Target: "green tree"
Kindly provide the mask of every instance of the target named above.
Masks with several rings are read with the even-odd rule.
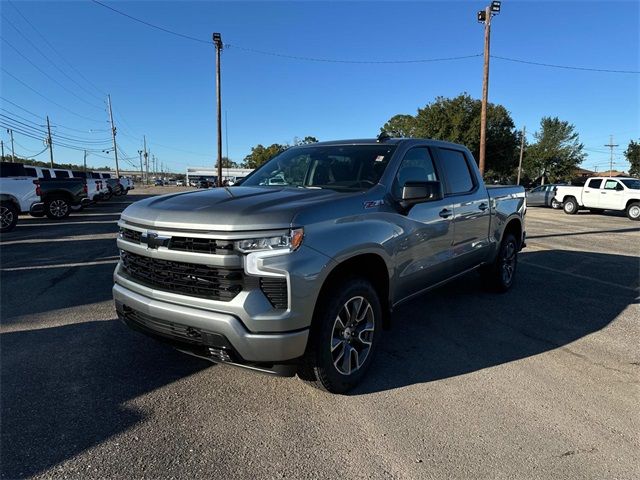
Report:
[[[629,175],[633,177],[640,177],[640,142],[635,142],[634,140],[630,140],[630,142],[625,152],[624,153],[627,160],[630,164]]]
[[[419,109],[415,117],[408,115],[395,115],[381,128],[393,136],[408,136],[448,141],[465,145],[477,159],[479,155],[481,101],[464,93],[453,98],[437,97],[435,101]],[[517,167],[518,159],[519,135],[510,114],[504,106],[489,103],[487,107],[487,154],[485,178],[503,179],[512,175]]]
[[[531,178],[537,178],[543,175],[553,182],[571,179],[574,172],[586,157],[583,144],[579,140],[579,135],[575,130],[575,126],[566,121],[562,121],[557,117],[542,117],[540,124],[540,130],[533,135],[537,141],[528,148],[523,167]]]
[[[275,156],[287,149],[288,145],[273,144],[265,148],[263,145],[259,144],[251,149],[251,153],[244,158],[243,166],[246,168],[250,168],[254,169],[260,166]]]
[[[239,164],[233,161],[230,158],[226,157],[222,157],[222,167],[225,168],[235,168],[239,167]]]
[[[387,133],[392,137],[398,137],[402,138],[411,137],[416,137],[416,130],[417,122],[416,117],[405,114],[398,114],[389,119],[380,130]]]
[[[299,145],[305,145],[309,144],[318,143],[318,139],[315,137],[311,136],[307,136],[301,140],[296,137],[295,139],[294,137],[294,145],[298,146]]]

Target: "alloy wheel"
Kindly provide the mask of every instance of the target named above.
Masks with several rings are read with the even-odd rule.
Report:
[[[69,208],[68,204],[64,200],[58,199],[52,201],[49,208],[50,212],[56,217],[60,218],[64,217],[67,213]]]
[[[503,283],[506,285],[510,285],[512,281],[515,272],[516,264],[516,255],[517,249],[514,241],[510,239],[504,246],[501,253],[502,257],[501,260],[501,271]]]
[[[634,205],[629,208],[629,216],[634,219],[640,218],[640,206],[636,205]]]
[[[341,375],[351,375],[362,367],[370,353],[374,336],[375,326],[375,316],[371,305],[363,296],[357,296],[348,300],[342,307],[335,320],[332,332],[330,349],[334,366]]]
[[[3,229],[8,227],[13,223],[14,219],[14,215],[13,211],[9,208],[5,206],[1,206],[0,209],[0,224]]]

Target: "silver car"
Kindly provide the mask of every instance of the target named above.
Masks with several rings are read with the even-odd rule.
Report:
[[[563,205],[555,199],[556,187],[563,184],[548,184],[546,185],[538,186],[526,192],[527,205],[532,206],[541,206],[550,207],[554,209],[560,209]]]

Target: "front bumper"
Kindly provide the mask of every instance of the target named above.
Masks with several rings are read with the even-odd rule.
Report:
[[[246,364],[270,364],[286,362],[301,357],[305,350],[309,333],[308,328],[290,332],[264,333],[253,333],[248,331],[239,319],[233,315],[174,304],[146,297],[115,283],[113,288],[113,294],[119,317],[132,327],[150,335],[163,337],[180,349],[194,350],[190,353],[197,354],[197,350],[202,350],[203,356],[209,348],[226,350],[231,358],[229,363]]]

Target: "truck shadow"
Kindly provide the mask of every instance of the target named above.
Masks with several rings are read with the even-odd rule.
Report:
[[[393,312],[392,329],[384,332],[384,341],[364,382],[352,394],[360,394],[376,392],[463,375],[563,347],[607,326],[629,305],[637,302],[640,265],[637,257],[568,251],[541,251],[521,254],[517,282],[509,293],[498,295],[484,291],[479,276],[472,274],[431,292]]]
[[[2,478],[21,478],[30,477],[132,427],[145,419],[146,414],[128,403],[137,397],[189,376],[214,364],[179,353],[171,348],[131,332],[117,320],[95,321],[43,329],[6,333],[0,336],[2,370],[0,380],[2,396],[1,407],[2,429],[1,434]]]

